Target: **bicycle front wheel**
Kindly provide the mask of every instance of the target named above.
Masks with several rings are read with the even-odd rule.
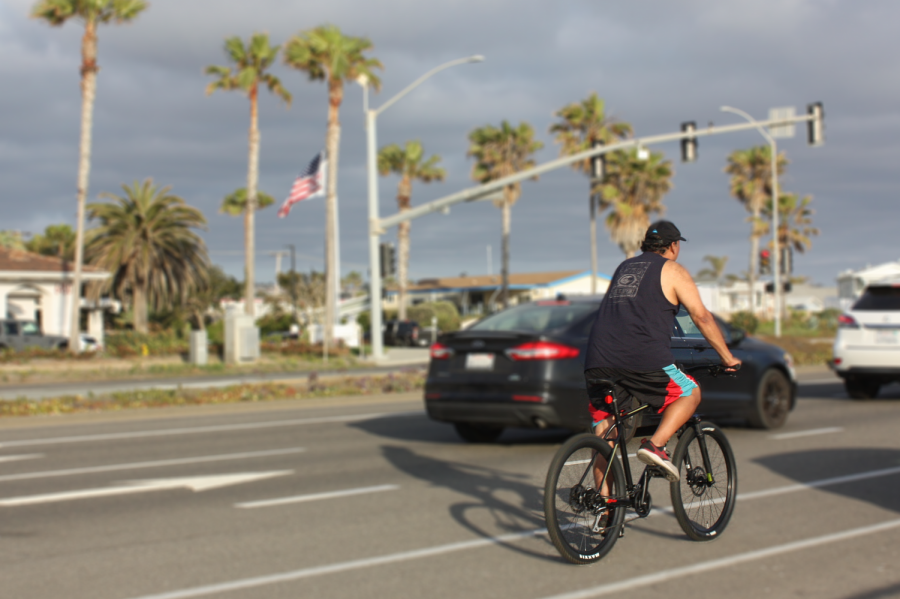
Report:
[[[596,562],[610,551],[618,538],[624,523],[625,507],[610,507],[609,498],[625,501],[625,478],[620,459],[613,460],[607,483],[609,488],[607,495],[602,495],[597,491],[598,483],[595,479],[594,467],[599,457],[601,464],[607,464],[612,454],[612,449],[607,442],[591,434],[583,434],[571,438],[557,452],[548,471],[544,493],[544,505],[545,517],[550,538],[562,557],[575,564],[584,564]]]
[[[707,541],[715,539],[727,526],[733,513],[737,491],[737,473],[733,451],[723,431],[713,423],[703,421],[698,425],[702,434],[699,438],[694,428],[688,428],[682,435],[673,454],[673,463],[679,468],[680,480],[670,484],[671,497],[676,518],[683,531],[694,541]],[[704,460],[703,445],[707,449],[709,464]]]

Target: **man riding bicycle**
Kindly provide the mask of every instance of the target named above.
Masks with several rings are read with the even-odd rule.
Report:
[[[687,241],[672,222],[661,220],[649,226],[641,247],[643,254],[624,260],[616,270],[591,330],[585,367],[585,376],[596,436],[604,436],[612,424],[612,416],[603,409],[606,389],[597,383],[603,379],[615,381],[616,388],[657,409],[663,416],[655,434],[641,444],[636,456],[644,463],[662,468],[671,482],[679,479],[678,469],[671,461],[665,449],[669,440],[694,414],[701,401],[700,389],[695,380],[675,366],[670,347],[675,317],[682,304],[700,331],[719,355],[724,366],[734,371],[742,362],[731,354],[713,317],[703,304],[696,285],[688,271],[676,262],[680,252],[680,241]],[[602,475],[603,464],[594,465]]]

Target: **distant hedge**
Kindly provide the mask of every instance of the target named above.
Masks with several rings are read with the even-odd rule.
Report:
[[[410,320],[417,321],[421,327],[431,327],[432,317],[437,317],[437,321],[438,329],[443,332],[457,331],[460,327],[460,315],[454,303],[446,301],[440,301],[413,305],[407,309],[407,315]]]

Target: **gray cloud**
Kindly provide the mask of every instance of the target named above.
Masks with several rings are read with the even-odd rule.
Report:
[[[449,173],[446,183],[416,186],[413,202],[423,202],[470,185],[465,136],[474,127],[503,120],[531,122],[546,145],[538,159],[553,159],[558,151],[547,131],[556,109],[597,90],[615,116],[633,123],[639,136],[674,131],[682,120],[737,122],[737,117],[718,112],[722,104],[735,105],[762,119],[771,107],[824,100],[828,143],[822,148],[807,148],[803,132],[780,145],[792,160],[784,189],[814,196],[815,224],[823,230],[809,254],[795,259],[797,271],[829,284],[840,270],[898,257],[883,248],[894,232],[900,87],[894,31],[900,6],[888,1],[767,0],[753,3],[680,2],[602,3],[575,0],[556,4],[503,0],[443,3],[335,1],[312,5],[286,1],[156,0],[133,25],[101,27],[99,88],[95,117],[91,194],[119,191],[121,184],[151,176],[206,212],[210,222],[206,237],[214,259],[236,275],[243,269],[241,220],[216,214],[221,197],[246,182],[248,102],[237,92],[204,96],[204,66],[226,63],[222,47],[225,37],[267,30],[276,44],[304,29],[332,21],[349,34],[369,36],[384,66],[384,91],[371,99],[377,106],[431,67],[454,58],[482,52],[489,60],[444,71],[378,118],[379,144],[421,139],[429,152],[440,154]],[[52,222],[74,222],[74,191],[80,104],[78,71],[81,28],[75,23],[54,29],[27,17],[32,0],[0,0],[0,74],[5,82],[0,101],[0,169],[3,179],[3,227],[36,232]],[[666,200],[669,213],[691,240],[681,260],[696,272],[704,255],[729,255],[731,272],[746,269],[749,231],[744,210],[728,194],[728,181],[722,170],[729,151],[762,143],[760,135],[750,132],[701,140],[699,163],[681,165],[675,144],[660,146],[675,163],[675,187]],[[527,183],[513,212],[512,267],[518,271],[587,268],[586,178],[566,169]],[[326,88],[279,64],[274,71],[295,96],[290,111],[268,96],[261,101],[261,188],[280,200],[296,175],[325,143]],[[485,272],[486,245],[493,245],[494,271],[498,268],[500,215],[489,203],[475,203],[414,221],[411,271],[414,277]],[[364,270],[367,264],[364,149],[361,90],[349,85],[342,111],[340,191],[343,270]],[[289,219],[276,220],[273,208],[260,214],[257,230],[260,278],[266,279],[275,262],[263,253],[294,242],[302,256],[300,268],[321,268],[324,210],[321,199],[296,206]],[[623,255],[602,235],[600,267],[610,273]],[[382,214],[393,213],[396,179],[381,179]]]

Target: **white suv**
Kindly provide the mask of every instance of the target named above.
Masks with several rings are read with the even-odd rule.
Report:
[[[844,379],[846,390],[852,399],[867,399],[875,397],[882,385],[900,380],[900,280],[899,282],[870,284],[849,311],[839,317],[839,327],[834,346],[834,358],[831,365],[837,375]]]

